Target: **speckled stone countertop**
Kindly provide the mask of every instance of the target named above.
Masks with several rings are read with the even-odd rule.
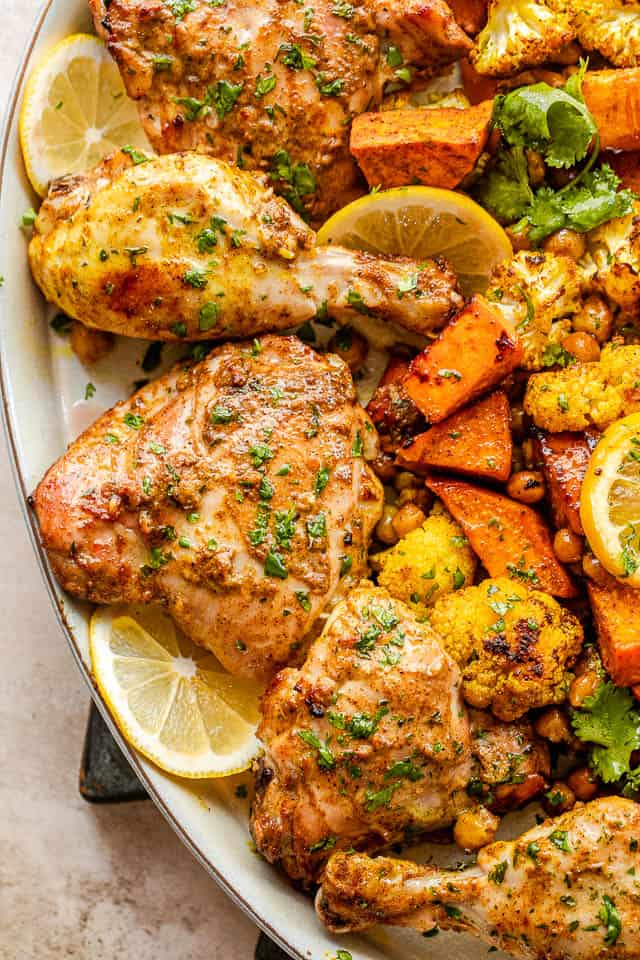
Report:
[[[89,806],[78,796],[78,771],[90,699],[51,610],[21,516],[4,438],[0,435],[0,527],[3,547],[0,561],[0,960],[177,960],[252,960],[258,930],[223,894],[179,842],[150,801],[113,806]],[[0,47],[0,109],[4,112],[14,72],[40,0],[0,0],[4,39]]]

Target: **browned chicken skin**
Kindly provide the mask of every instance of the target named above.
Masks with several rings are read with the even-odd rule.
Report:
[[[60,584],[74,596],[100,603],[161,601],[187,636],[213,651],[226,668],[235,674],[265,678],[302,654],[304,639],[328,604],[367,571],[366,553],[369,537],[381,511],[382,488],[366,462],[377,452],[377,437],[364,411],[357,405],[349,368],[332,353],[323,358],[295,338],[269,337],[250,343],[222,346],[197,365],[175,368],[105,414],[74,443],[39,484],[34,500],[43,543]]]
[[[348,147],[351,118],[380,104],[387,81],[406,83],[417,73],[428,74],[466,54],[471,44],[443,0],[317,0],[308,6],[292,0],[228,0],[216,4],[201,0],[89,0],[96,25],[119,66],[129,95],[140,101],[141,118],[150,141],[160,154],[195,149],[250,169],[269,171],[282,192],[317,222],[364,191]]]
[[[576,806],[572,811],[533,828],[513,842],[495,842],[479,853],[477,866],[454,872],[388,858],[371,859],[357,853],[351,856],[339,853],[331,858],[315,905],[321,918],[334,931],[362,930],[381,922],[428,931],[437,927],[468,932],[522,960],[635,960],[640,954],[640,900],[638,893],[640,806],[632,801],[612,796]]]
[[[32,274],[48,300],[85,325],[129,336],[168,340],[225,339],[291,328],[318,315],[330,315],[340,322],[393,322],[421,335],[442,326],[463,302],[454,274],[444,263],[370,254],[335,246],[316,246],[314,233],[262,179],[202,154],[177,154],[149,159],[139,152],[129,156],[124,149],[113,154],[91,171],[54,182],[39,212],[29,250]]]
[[[252,813],[252,830],[258,849],[269,861],[279,863],[292,878],[306,885],[316,880],[331,850],[339,849],[375,850],[408,836],[448,825],[469,802],[465,792],[471,769],[468,721],[460,697],[458,668],[444,651],[428,626],[417,622],[408,608],[381,589],[365,583],[352,591],[334,611],[320,637],[314,641],[302,669],[286,669],[277,676],[263,699],[263,718],[257,734],[267,749],[257,771],[257,793]]]

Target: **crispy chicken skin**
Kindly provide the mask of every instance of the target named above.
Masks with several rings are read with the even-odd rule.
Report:
[[[336,247],[315,247],[315,235],[292,209],[258,178],[215,159],[197,154],[180,154],[146,160],[143,154],[118,151],[89,173],[67,177],[53,183],[38,216],[29,249],[31,270],[46,298],[87,326],[130,336],[164,340],[235,338],[290,328],[326,311],[343,323],[366,315],[397,323],[420,334],[443,325],[462,303],[454,275],[446,265],[434,262],[420,264],[406,258],[377,256]],[[415,273],[415,289],[400,294]]]
[[[286,669],[277,676],[263,698],[263,717],[258,733],[267,751],[258,763],[251,827],[258,849],[270,862],[279,863],[292,878],[306,885],[316,880],[331,850],[355,848],[372,852],[404,837],[448,825],[469,802],[465,792],[471,769],[468,721],[460,699],[458,668],[443,650],[428,626],[418,622],[405,604],[364,582],[333,610],[321,636],[313,642],[302,669]]]
[[[106,413],[76,441],[46,475],[33,497],[43,543],[57,579],[72,595],[98,603],[162,601],[178,625],[193,640],[212,650],[228,670],[240,676],[266,678],[303,653],[305,637],[328,605],[366,572],[366,552],[370,534],[381,513],[382,490],[366,461],[377,452],[377,438],[364,411],[356,403],[352,379],[345,364],[335,355],[320,356],[293,337],[266,337],[258,342],[220,346],[199,364],[175,368]]]
[[[271,171],[278,186],[317,222],[365,191],[348,148],[351,117],[380,105],[387,80],[396,80],[395,71],[401,61],[405,71],[426,74],[464,55],[471,45],[444,0],[354,0],[350,3],[320,0],[308,5],[291,0],[227,0],[219,5],[203,0],[109,0],[89,0],[95,23],[119,66],[129,95],[139,101],[141,118],[150,141],[159,154],[196,149],[252,170]],[[399,51],[387,63],[387,50],[391,45]]]
[[[459,873],[397,860],[336,853],[330,860],[316,904],[319,915],[333,931],[362,930],[379,923],[408,926],[424,932],[438,927],[469,932],[512,956],[528,960],[633,960],[640,956],[640,904],[637,881],[640,859],[636,846],[640,830],[640,806],[627,799],[612,797],[578,805],[571,811],[530,830],[513,842],[495,842],[480,852],[476,866]]]

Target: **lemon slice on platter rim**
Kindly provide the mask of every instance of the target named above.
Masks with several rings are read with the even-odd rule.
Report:
[[[232,676],[225,671],[213,655],[184,637],[160,608],[140,605],[99,607],[91,618],[89,640],[92,671],[97,686],[122,734],[129,743],[164,771],[189,779],[225,777],[246,770],[261,748],[255,734],[259,716],[259,703],[262,687],[255,681]]]
[[[19,137],[26,170],[34,190],[41,196],[45,195],[50,181],[64,175],[82,172],[95,166],[104,156],[122,146],[129,145],[142,150],[151,150],[139,119],[137,106],[127,95],[117,66],[110,57],[105,45],[98,37],[88,34],[74,34],[65,38],[48,51],[29,76],[26,84],[19,117]]]

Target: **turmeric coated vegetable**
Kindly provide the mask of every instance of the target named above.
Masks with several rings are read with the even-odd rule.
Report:
[[[580,431],[592,425],[602,430],[619,418],[640,410],[640,345],[622,345],[614,341],[605,346],[598,362],[572,364],[563,369],[534,374],[528,381],[524,404],[525,410],[533,419],[536,426],[551,432]]]
[[[483,296],[476,294],[465,307],[444,329],[436,340],[413,360],[403,383],[405,391],[430,423],[438,423],[500,382],[521,362],[523,352],[512,321],[494,304],[488,302]]]
[[[431,615],[431,624],[441,638],[444,646],[461,668],[463,679],[463,696],[472,706],[490,708],[497,717],[507,721],[521,717],[530,709],[565,701],[569,670],[582,647],[583,632],[578,620],[548,595],[502,576],[444,597],[436,603]]]
[[[360,166],[370,186],[394,187],[417,183],[448,189],[452,189],[471,173],[486,144],[494,104],[490,100],[466,109],[445,107],[411,110],[402,109],[362,114],[354,118],[351,133],[350,149]]]
[[[438,597],[473,583],[477,561],[461,529],[445,512],[433,514],[418,528],[411,532],[390,549],[377,555],[376,560],[381,567],[377,582],[387,589],[394,598],[402,600],[411,607],[419,618],[424,618]]]
[[[416,437],[410,446],[399,449],[396,463],[413,471],[423,472],[430,468],[434,468],[503,482],[508,479],[511,467],[512,447],[509,404],[506,393],[497,391],[467,407]]]
[[[460,524],[472,547],[491,576],[506,576],[518,583],[522,583],[560,597],[572,597],[577,592],[570,578],[555,556],[550,532],[544,521],[534,509],[524,504],[515,502],[503,494],[457,480],[430,475],[426,484],[443,502],[456,521]]]

